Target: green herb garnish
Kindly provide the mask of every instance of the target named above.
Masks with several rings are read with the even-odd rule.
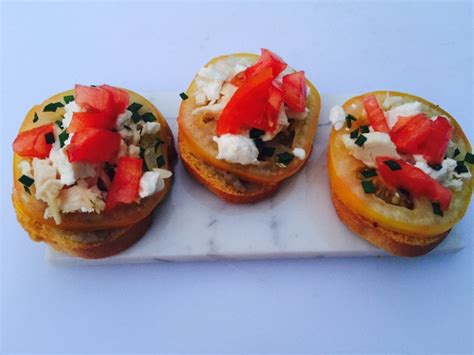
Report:
[[[377,176],[377,172],[376,169],[372,169],[374,168],[370,169],[366,169],[361,172],[361,173],[364,178],[369,178]]]
[[[25,186],[28,187],[32,187],[30,186],[34,183],[34,179],[26,175],[23,175],[17,180]]]
[[[458,164],[456,168],[453,170],[458,174],[467,173],[468,171],[468,169],[464,164],[464,162],[462,162],[463,164]]]
[[[184,100],[188,99],[188,95],[186,93],[182,92],[178,95],[180,96],[182,100]]]
[[[257,129],[253,128],[249,131],[249,137],[253,139],[258,138],[265,134],[266,133],[262,130]]]
[[[292,153],[286,152],[282,152],[284,153],[277,154],[278,162],[277,160],[278,164],[281,164],[285,166],[288,166],[290,162],[294,159],[294,155]]]
[[[156,121],[156,117],[150,112],[148,113],[146,113],[142,115],[142,119],[146,122],[154,122]]]
[[[363,125],[359,127],[361,133],[369,133],[370,131],[369,126],[367,125]]]
[[[24,191],[30,195],[31,195],[31,192],[29,187],[25,185],[23,185],[24,189]]]
[[[362,134],[360,134],[357,138],[354,143],[360,147],[362,147],[367,140],[367,138]]]
[[[69,133],[68,135],[67,131],[62,131],[58,136],[61,148],[64,147],[65,143],[69,137]]]
[[[33,123],[36,123],[39,119],[39,118],[36,112],[34,114]]]
[[[434,169],[432,170],[436,170],[438,171],[442,169],[442,165],[440,164],[428,164],[430,168]]]
[[[433,212],[435,215],[442,216],[444,215],[439,203],[437,202],[433,202],[432,205]]]
[[[63,129],[63,125],[62,120],[59,120],[55,121],[55,123],[56,124],[58,128]]]
[[[271,157],[273,156],[275,152],[275,148],[271,147],[263,147],[260,152],[262,156],[267,157]]]
[[[43,110],[43,112],[56,112],[57,108],[61,107],[65,107],[63,106],[65,105],[60,102],[55,102],[57,103],[51,103],[45,106]]]
[[[358,128],[356,129],[352,131],[351,130],[350,137],[352,139],[356,139],[359,135],[359,130]]]
[[[159,148],[158,147],[162,144],[164,144],[164,142],[159,138],[157,138],[156,141],[155,146],[155,150]]]
[[[129,131],[133,130],[127,125],[123,125],[123,128]]]
[[[460,154],[460,150],[457,148],[456,148],[453,153],[452,159],[453,158],[454,158],[458,155]]]
[[[383,162],[386,165],[393,171],[401,170],[401,167],[399,163],[393,160],[387,160]]]
[[[469,152],[466,152],[464,159],[464,161],[470,163],[470,164],[474,164],[474,155]]]
[[[49,132],[45,134],[45,140],[47,144],[53,144],[55,142],[55,138],[53,132]]]
[[[74,101],[74,96],[72,95],[66,95],[68,96],[64,96],[63,98],[66,104],[70,103],[70,102]]]
[[[135,103],[130,104],[127,109],[129,111],[134,112],[138,112],[143,105],[142,105],[138,103],[134,102]]]
[[[156,160],[156,161],[158,168],[160,168],[164,166],[166,164],[163,155],[160,155]]]
[[[348,114],[345,119],[346,120],[346,124],[348,128],[351,128],[352,126],[352,121],[357,121],[357,120],[353,115],[349,114]]]
[[[131,118],[134,123],[138,123],[141,119],[142,118],[138,112],[136,111],[132,114]]]
[[[362,187],[365,193],[367,194],[371,194],[376,192],[376,188],[373,182],[369,180],[363,180],[362,182],[361,180]]]

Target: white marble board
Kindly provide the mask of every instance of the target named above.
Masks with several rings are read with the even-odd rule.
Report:
[[[176,167],[175,182],[169,197],[156,211],[153,224],[144,237],[129,249],[115,256],[99,260],[86,260],[65,255],[48,247],[46,255],[48,261],[61,264],[109,264],[230,259],[262,259],[316,257],[380,256],[388,255],[355,235],[339,221],[331,202],[326,171],[326,151],[330,127],[328,116],[329,109],[335,104],[343,103],[350,95],[322,95],[322,107],[319,127],[312,155],[307,164],[297,175],[286,181],[274,197],[252,205],[233,205],[220,200],[190,177],[179,162]],[[167,119],[176,137],[177,131],[176,117],[180,103],[178,93],[163,93],[147,95]],[[462,237],[468,234],[466,225],[461,224],[454,229],[446,240],[431,253],[457,252],[464,247]]]

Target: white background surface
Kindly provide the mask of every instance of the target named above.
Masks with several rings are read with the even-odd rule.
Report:
[[[457,254],[432,256],[412,260],[393,258],[322,259],[293,261],[229,262],[62,268],[52,266],[44,261],[44,246],[32,243],[17,224],[10,203],[10,146],[19,124],[31,105],[76,83],[106,83],[127,87],[140,92],[184,90],[197,69],[213,56],[234,51],[256,51],[263,46],[273,49],[295,67],[304,68],[309,78],[322,92],[360,92],[386,88],[415,93],[440,104],[461,121],[472,141],[472,10],[469,2],[412,2],[224,3],[153,3],[109,2],[101,3],[26,2],[2,4],[2,56],[1,202],[2,282],[1,287],[2,349],[6,352],[141,352],[150,351],[221,352],[225,351],[248,352],[472,352],[473,286],[473,243],[468,237],[466,249]],[[462,222],[472,229],[473,211],[472,207]]]

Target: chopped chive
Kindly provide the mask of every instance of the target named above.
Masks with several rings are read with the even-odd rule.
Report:
[[[156,141],[155,146],[155,150],[158,149],[159,146],[164,143],[161,139],[158,138]]]
[[[466,173],[468,172],[468,168],[463,164],[458,164],[456,168],[454,170],[457,174],[461,174]]]
[[[359,135],[359,129],[357,128],[350,133],[350,138],[352,139],[356,139]]]
[[[452,159],[453,158],[454,158],[461,153],[460,152],[460,151],[457,147],[453,153]]]
[[[43,112],[56,112],[57,108],[61,107],[65,107],[63,106],[65,105],[60,102],[55,102],[57,103],[51,103],[45,106],[43,110]]]
[[[352,121],[357,121],[357,120],[353,115],[349,114],[348,114],[345,119],[346,120],[346,124],[348,128],[351,128],[352,126]]]
[[[258,138],[265,134],[265,132],[263,130],[252,128],[249,133],[249,137],[253,139]]]
[[[58,136],[60,144],[61,149],[63,147],[64,147],[66,141],[69,137],[69,133],[68,135],[67,131],[62,131],[64,132],[61,132]]]
[[[383,162],[386,165],[393,171],[401,170],[401,167],[399,163],[393,160],[387,160]]]
[[[263,142],[261,138],[254,138],[254,142],[256,146],[259,151],[264,148]]]
[[[361,133],[369,133],[370,131],[369,126],[367,125],[363,125],[359,127]]]
[[[63,129],[63,125],[62,120],[56,120],[55,123],[56,124],[58,128]]]
[[[73,95],[66,95],[68,96],[64,96],[63,98],[66,104],[70,103],[71,102],[75,100],[73,99],[75,99]]]
[[[17,180],[25,186],[30,187],[34,183],[34,179],[26,175],[23,175]]]
[[[146,122],[154,122],[156,121],[156,117],[150,112],[148,113],[146,113],[142,115],[142,119]]]
[[[131,118],[134,123],[138,123],[141,119],[142,118],[138,112],[136,111],[132,114]]]
[[[474,164],[474,155],[469,152],[466,152],[464,159],[464,161],[470,163],[470,164]]]
[[[34,114],[33,123],[36,123],[39,119],[39,118],[36,112]]]
[[[97,87],[97,85],[90,85],[90,87]]]
[[[278,159],[278,163],[284,165],[284,166],[288,166],[290,162],[294,159],[294,155],[292,153],[286,152],[282,152],[284,153],[277,154]]]
[[[55,142],[55,138],[53,132],[49,132],[45,134],[45,140],[47,144],[53,144]]]
[[[261,151],[261,155],[265,157],[272,157],[274,155],[275,149],[276,148],[270,147],[263,147]]]
[[[374,168],[370,169],[366,169],[361,172],[361,173],[364,178],[369,178],[377,176],[377,172],[376,169],[372,169]]]
[[[433,202],[432,205],[433,213],[436,215],[443,216],[443,212],[441,208],[439,203],[437,202]]]
[[[428,164],[433,170],[437,170],[438,171],[442,169],[442,165],[440,164]]]
[[[135,102],[131,104],[130,104],[127,109],[129,111],[134,112],[138,112],[142,106],[141,104]]]
[[[158,168],[160,168],[164,166],[165,165],[165,161],[163,155],[160,155],[156,160],[156,161]]]
[[[31,195],[31,192],[29,187],[25,185],[23,185],[24,189],[25,192]]]
[[[362,182],[361,180],[362,187],[365,193],[367,194],[371,194],[376,192],[376,188],[373,182],[369,180],[363,180]]]
[[[182,92],[178,95],[180,96],[182,100],[184,100],[188,99],[188,95],[186,93]]]
[[[131,131],[132,129],[127,125],[123,125],[123,126],[126,130]]]
[[[362,134],[360,134],[357,138],[354,143],[360,147],[362,147],[366,141],[368,139]]]
[[[141,159],[145,159],[144,158],[145,149],[144,148],[140,146],[139,149],[140,149],[139,156]]]

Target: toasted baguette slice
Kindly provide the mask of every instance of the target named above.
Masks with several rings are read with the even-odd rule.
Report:
[[[43,241],[58,251],[83,258],[90,259],[96,259],[108,257],[119,253],[127,249],[143,236],[151,224],[152,218],[151,214],[137,223],[126,227],[95,231],[72,231],[45,224],[40,221],[32,219],[20,206],[17,199],[13,195],[13,201],[17,216],[18,221],[30,236],[32,240],[39,242]]]
[[[277,190],[280,184],[259,184],[251,182],[247,182],[240,179],[231,173],[223,171],[213,167],[195,156],[190,150],[188,145],[181,136],[178,136],[178,147],[183,165],[192,176],[217,196],[229,202],[240,204],[251,203],[259,201],[273,195]]]
[[[334,206],[337,214],[342,222],[354,232],[364,239],[376,246],[392,254],[400,256],[413,257],[424,255],[432,250],[446,238],[450,230],[438,235],[433,236],[429,238],[409,235],[395,232],[384,228],[358,214],[345,204],[333,193],[331,193]]]

